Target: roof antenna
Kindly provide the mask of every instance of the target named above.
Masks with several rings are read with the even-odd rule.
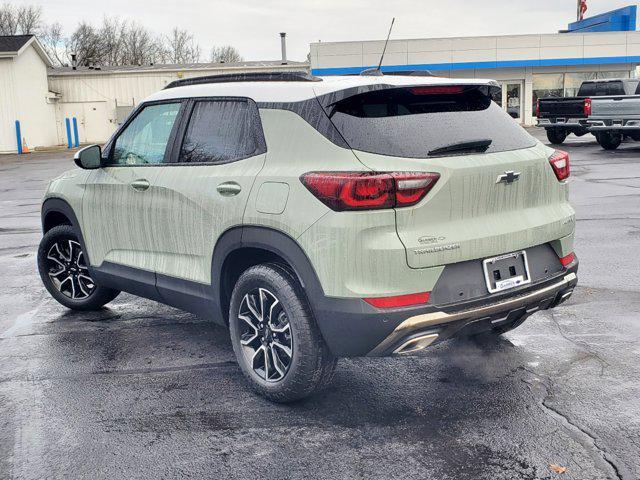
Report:
[[[390,37],[395,20],[395,17],[393,17],[390,26],[380,59],[379,63],[377,68],[369,69],[362,71],[359,75],[366,76],[382,76],[381,68],[389,39]]]

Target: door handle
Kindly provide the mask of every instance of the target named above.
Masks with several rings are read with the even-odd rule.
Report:
[[[241,192],[241,187],[238,183],[234,182],[226,182],[217,186],[217,190],[221,195],[226,196],[235,196]]]
[[[139,180],[132,181],[130,184],[133,189],[137,191],[144,191],[148,189],[150,185],[150,183],[145,179],[137,179]]]

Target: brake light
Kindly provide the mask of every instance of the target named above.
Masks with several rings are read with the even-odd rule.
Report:
[[[417,95],[426,95],[449,94],[457,94],[461,93],[465,90],[465,86],[425,86],[423,87],[414,87],[409,89],[412,94]]]
[[[301,176],[301,181],[310,192],[331,209],[335,211],[369,210],[413,206],[423,199],[436,183],[440,175],[436,173],[402,172],[381,173],[371,172],[310,172]]]
[[[560,258],[561,265],[565,267],[570,264],[575,260],[575,255],[573,252],[568,255]]]
[[[570,175],[570,168],[569,153],[559,150],[555,150],[555,152],[549,157],[549,161],[559,182],[567,179]]]
[[[584,116],[588,117],[591,116],[592,112],[592,100],[589,98],[588,98],[584,100]]]
[[[378,309],[398,308],[428,303],[430,296],[430,292],[425,292],[423,293],[419,293],[406,295],[387,297],[369,298],[365,298],[364,301]]]
[[[536,112],[535,114],[539,119],[540,115],[540,101],[539,98],[536,102]]]

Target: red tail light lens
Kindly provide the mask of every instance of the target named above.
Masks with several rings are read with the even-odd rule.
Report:
[[[409,89],[413,95],[427,95],[450,94],[460,94],[465,90],[465,86],[425,86],[423,87],[414,87]]]
[[[301,181],[312,194],[334,211],[369,210],[411,206],[416,204],[424,198],[439,178],[439,174],[433,173],[394,172],[390,173],[361,172],[311,172],[301,176]]]
[[[564,257],[561,257],[560,260],[561,264],[565,267],[570,264],[575,260],[575,255],[574,253],[570,253],[570,254]]]
[[[539,98],[536,102],[536,109],[535,113],[536,117],[540,118],[540,101]]]
[[[566,152],[560,150],[556,150],[549,158],[550,163],[558,180],[563,181],[567,179],[570,175],[570,167],[569,154]]]
[[[364,299],[364,301],[378,309],[394,308],[398,308],[428,303],[430,296],[430,292],[420,293],[407,295],[387,297],[369,298]]]
[[[588,98],[584,100],[584,115],[588,117],[591,116],[592,110],[592,100],[589,98]]]

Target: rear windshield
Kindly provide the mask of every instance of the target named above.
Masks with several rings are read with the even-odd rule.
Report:
[[[349,97],[333,106],[329,112],[332,120],[351,148],[383,155],[414,158],[425,158],[441,154],[454,155],[477,153],[492,153],[533,147],[536,141],[523,129],[484,92],[475,87],[435,86],[379,90]]]
[[[578,96],[583,97],[602,96],[625,95],[624,85],[622,81],[611,81],[609,82],[584,82],[579,89]]]

